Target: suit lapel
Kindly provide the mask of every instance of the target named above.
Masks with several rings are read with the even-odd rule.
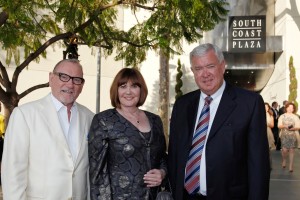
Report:
[[[195,125],[197,122],[197,114],[199,105],[200,97],[200,90],[197,92],[196,92],[194,96],[191,100],[190,104],[188,106],[187,110],[191,111],[190,115],[188,115],[188,125],[189,131],[188,129],[189,139],[189,144],[192,144],[192,140],[194,132]]]
[[[39,116],[42,118],[44,118],[45,122],[47,122],[48,130],[52,130],[48,133],[51,134],[54,139],[55,140],[65,149],[67,149],[70,153],[70,150],[65,137],[58,118],[56,109],[55,108],[51,99],[50,93],[49,95],[48,95],[40,101],[40,109],[42,114]]]
[[[82,110],[80,106],[77,104],[78,111],[77,114],[77,122],[78,138],[77,136],[78,142],[78,155],[75,164],[75,168],[77,165],[77,164],[80,160],[84,154],[86,146],[87,138],[88,124],[87,124],[89,120],[88,121],[86,115],[84,115]]]
[[[226,84],[226,87],[223,93],[217,110],[211,129],[209,134],[208,141],[213,138],[219,129],[223,124],[228,117],[232,112],[236,106],[236,102],[234,100],[236,96],[236,95],[232,87],[228,84]]]

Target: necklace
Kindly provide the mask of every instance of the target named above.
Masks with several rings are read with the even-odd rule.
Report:
[[[131,122],[133,122],[137,124],[140,124],[139,115],[139,110],[136,111],[132,113],[129,112],[124,112],[123,110],[119,109],[119,111],[125,118]],[[134,114],[133,113],[136,113],[136,115]]]

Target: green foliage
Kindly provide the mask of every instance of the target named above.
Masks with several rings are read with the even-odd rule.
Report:
[[[291,55],[289,62],[290,79],[289,91],[289,95],[288,100],[289,101],[294,103],[296,107],[296,111],[298,108],[298,104],[296,100],[297,98],[297,83],[296,72],[293,62],[293,58]]]
[[[69,0],[57,1],[30,0],[14,1],[0,0],[1,12],[7,13],[9,17],[0,29],[0,44],[2,48],[7,51],[6,65],[10,63],[12,58],[20,58],[17,56],[13,57],[11,54],[18,53],[16,54],[22,55],[22,59],[26,59],[30,54],[35,52],[52,37],[65,33],[71,33],[59,39],[61,41],[74,33],[78,34],[83,44],[94,45],[99,38],[101,33],[109,35],[111,31],[119,32],[115,28],[116,16],[117,11],[113,8],[106,8],[110,3],[110,1],[86,0],[76,0],[78,1]],[[15,59],[16,65],[20,64],[20,59]],[[44,58],[47,53],[41,52],[40,53]],[[106,46],[112,47],[113,41],[111,44]],[[106,28],[102,29],[102,24]],[[115,5],[118,5],[117,1]],[[105,30],[108,26],[109,28]]]
[[[183,85],[183,81],[181,79],[183,75],[181,62],[179,58],[178,60],[178,61],[177,65],[178,64],[177,68],[176,83],[175,90],[176,94],[175,99],[176,99],[183,95],[183,91],[182,93],[181,89]]]
[[[0,64],[0,101],[11,111],[18,104],[19,100],[34,90],[48,86],[47,82],[30,88],[19,94],[16,89],[20,73],[33,61],[39,61],[40,57],[46,58],[47,47],[64,46],[66,40],[73,36],[78,37],[78,45],[84,45],[101,47],[104,56],[117,52],[115,59],[124,59],[127,66],[131,65],[136,66],[146,59],[147,51],[152,50],[164,53],[167,59],[162,68],[168,71],[167,63],[170,56],[182,53],[183,39],[190,43],[197,42],[202,36],[203,31],[211,30],[216,24],[225,19],[227,11],[224,7],[228,4],[222,0],[184,0],[128,0],[124,1],[114,0],[48,0],[0,0],[0,44],[2,52],[6,53],[5,61],[8,66],[13,60],[17,65],[11,80],[1,59]],[[132,13],[137,16],[142,13],[149,17],[141,18],[137,17],[137,23],[125,30],[119,16],[124,8],[131,9]]]
[[[0,44],[2,48],[7,51],[6,64],[9,64],[12,57],[18,65],[20,61],[20,55],[24,55],[25,58],[28,57],[29,53],[35,51],[40,47],[42,42],[46,40],[47,34],[55,34],[59,29],[56,24],[57,24],[48,13],[44,11],[47,5],[42,0],[28,1],[30,0],[14,1],[0,0],[1,11],[7,13],[9,17],[4,24],[0,27]]]
[[[202,37],[201,31],[210,30],[226,16],[227,10],[223,8],[228,4],[221,0],[213,1],[203,0],[199,1],[191,0],[182,1],[176,0],[170,0],[166,1],[162,0],[149,1],[145,0],[112,1],[104,0],[65,0],[61,1],[57,0],[48,1],[38,0],[30,0],[14,1],[0,0],[0,12],[6,12],[9,16],[8,20],[1,26],[0,31],[0,44],[7,53],[6,63],[9,64],[13,57],[18,65],[21,59],[20,54],[25,60],[30,54],[35,52],[52,37],[69,32],[57,41],[65,39],[71,35],[76,34],[79,36],[81,43],[91,46],[99,46],[103,47],[104,55],[110,55],[115,49],[118,55],[115,59],[126,59],[126,65],[136,65],[146,59],[146,52],[150,49],[157,50],[161,48],[172,54],[178,54],[182,52],[182,37],[189,43],[195,42]],[[118,9],[127,8],[131,8],[133,13],[144,10],[150,12],[149,18],[138,23],[127,31],[117,25],[118,19]],[[47,53],[41,52],[42,56],[45,57]],[[18,56],[11,56],[15,54]]]
[[[170,0],[168,1],[159,1],[159,3],[156,10],[152,12],[149,18],[137,26],[133,27],[131,31],[139,38],[145,38],[148,44],[141,48],[138,46],[134,46],[131,48],[139,48],[137,58],[138,62],[143,61],[143,55],[147,50],[152,49],[156,50],[159,49],[163,49],[171,54],[178,54],[182,53],[182,38],[189,43],[197,42],[202,36],[201,32],[213,29],[218,23],[224,20],[228,12],[224,7],[228,4],[222,0],[214,1],[200,0],[202,1],[188,0],[184,1],[178,0]],[[129,48],[130,44],[124,44],[123,48],[118,48],[119,55],[116,59],[126,59],[126,63],[132,63],[132,57],[127,56],[132,49]],[[136,41],[139,42],[143,41]]]

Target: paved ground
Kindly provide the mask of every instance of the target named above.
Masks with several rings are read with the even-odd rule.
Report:
[[[272,151],[271,153],[273,161],[273,169],[271,173],[270,188],[270,195],[269,199],[272,200],[299,200],[300,198],[300,151],[298,148],[295,153],[294,164],[294,169],[293,173],[289,173],[288,166],[284,169],[281,166],[281,156],[280,151]]]
[[[300,198],[300,150],[296,150],[295,158],[294,171],[293,173],[289,173],[289,172],[288,168],[282,169],[281,164],[281,156],[280,151],[273,151],[271,152],[272,158],[273,164],[272,162],[273,169],[271,173],[270,188],[270,193],[269,200],[299,200]],[[0,186],[0,200],[2,200],[2,190]]]

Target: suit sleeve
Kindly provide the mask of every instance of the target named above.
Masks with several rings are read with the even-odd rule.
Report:
[[[166,139],[164,133],[163,126],[161,118],[157,116],[157,117],[154,123],[156,124],[159,137],[161,138],[160,141],[159,145],[161,145],[162,152],[161,150],[160,154],[161,152],[161,156],[159,168],[160,169],[164,170],[166,173],[167,174],[168,174],[167,165],[167,160],[166,143]]]
[[[90,190],[90,200],[98,200],[100,197],[104,199],[111,199],[110,194],[111,196],[109,175],[107,167],[108,140],[108,136],[106,127],[104,122],[97,114],[93,120],[91,126],[88,138],[88,149],[90,169],[89,168]]]
[[[254,105],[251,120],[249,127],[248,140],[248,158],[249,180],[249,200],[268,200],[269,190],[270,168],[270,161],[268,143],[267,139],[266,120],[265,109],[263,100],[260,95],[256,98],[256,102]]]
[[[177,163],[177,161],[176,157],[178,148],[176,148],[176,123],[178,123],[177,120],[177,109],[178,107],[176,101],[175,103],[172,112],[170,124],[169,147],[168,145],[168,163],[167,161],[168,167],[168,175],[170,182],[171,189],[172,191],[176,191],[176,181],[177,175],[176,173],[177,169],[177,165],[173,163]]]
[[[2,164],[2,171],[1,175],[2,181],[3,199],[12,200],[16,199],[21,200],[26,200],[26,193],[25,193],[27,186],[28,163],[29,149],[29,145],[30,131],[24,114],[19,108],[15,108],[13,112],[10,117],[9,123],[6,132],[4,146]]]

